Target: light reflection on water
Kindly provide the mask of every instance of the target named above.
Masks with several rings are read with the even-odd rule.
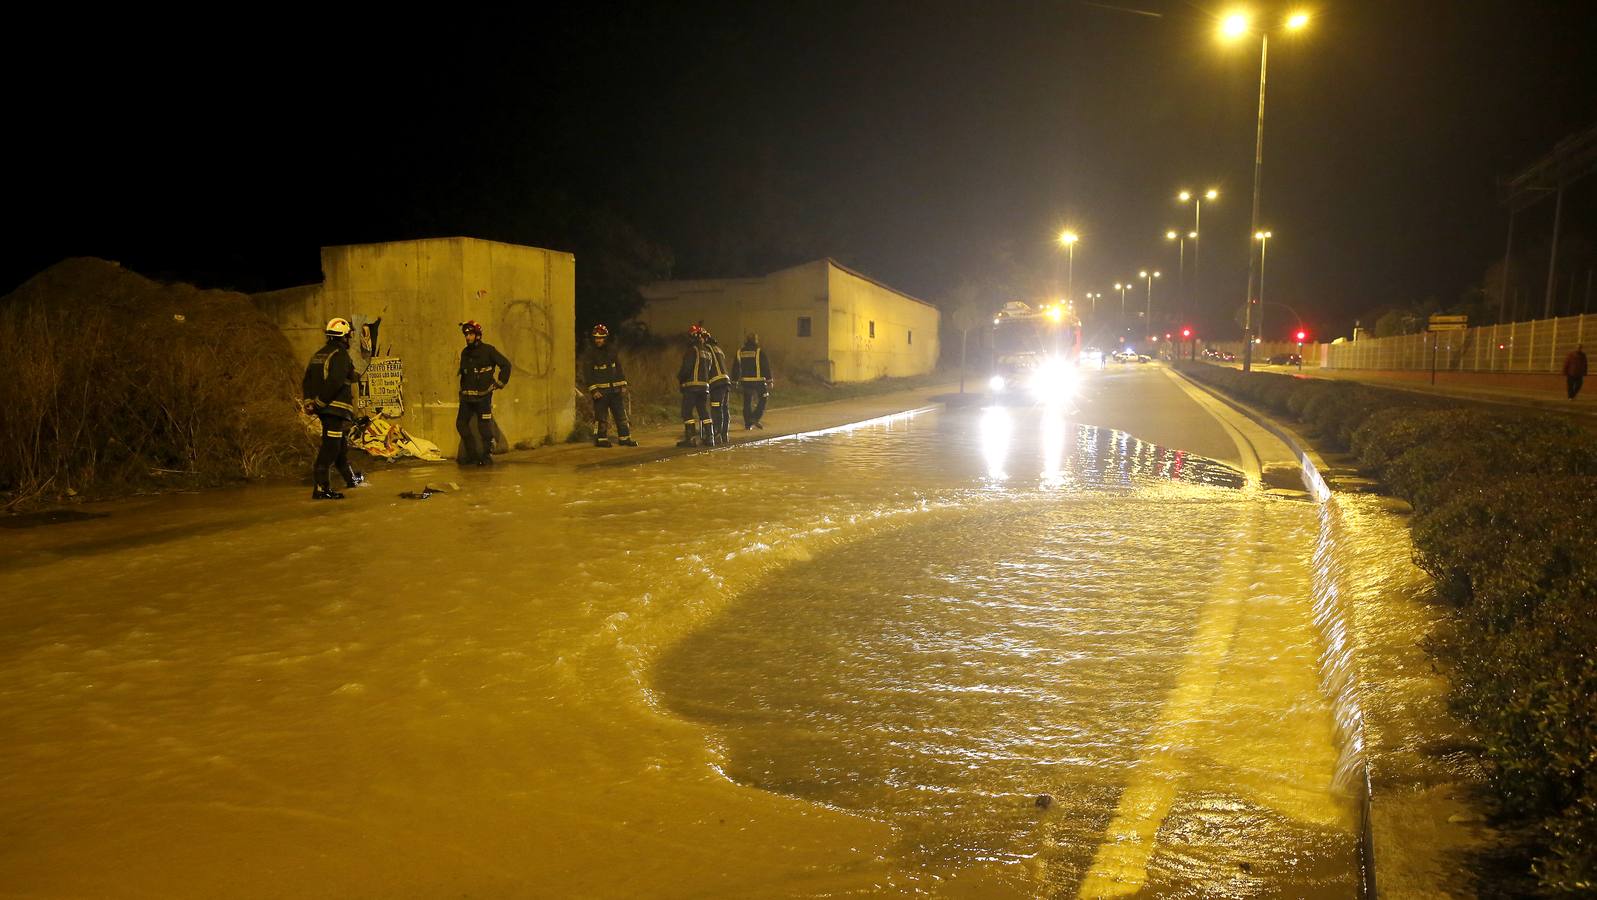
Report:
[[[1244,476],[1228,466],[1178,450],[1158,446],[1118,431],[1076,423],[1062,409],[1040,406],[1025,408],[991,406],[973,414],[946,414],[938,425],[946,431],[965,427],[973,431],[979,446],[984,485],[992,489],[1024,490],[1034,485],[1012,482],[1013,472],[1036,473],[1035,487],[1049,492],[1070,486],[1094,487],[1127,486],[1150,481],[1172,481],[1241,489],[1246,483]],[[1024,439],[1017,436],[1024,429]]]
[[[961,517],[929,527],[908,526],[845,545],[776,572],[658,661],[654,683],[673,712],[712,725],[725,743],[728,775],[755,786],[863,813],[899,826],[906,869],[932,879],[959,878],[984,894],[1071,894],[1081,883],[1128,783],[1154,776],[1142,760],[1156,736],[1178,734],[1184,780],[1163,827],[1183,837],[1148,861],[1148,885],[1161,896],[1201,888],[1201,896],[1347,896],[1353,887],[1354,855],[1348,804],[1330,785],[1337,758],[1332,715],[1319,691],[1308,573],[1317,524],[1312,506],[1247,497],[1242,475],[1219,464],[1039,409],[996,408],[937,416],[934,439],[857,447],[877,465],[900,472],[965,472],[980,488]],[[1232,639],[1245,653],[1211,662],[1227,682],[1194,722],[1161,722],[1167,698],[1182,681],[1199,615],[1227,591],[1246,592],[1247,609]],[[1226,553],[1248,561],[1244,575],[1230,583],[1215,561]]]

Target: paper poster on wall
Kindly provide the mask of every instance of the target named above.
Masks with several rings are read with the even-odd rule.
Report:
[[[403,377],[403,361],[397,357],[375,357],[371,361],[360,384],[360,394],[365,407],[372,412],[391,417],[397,417],[403,413],[402,387]]]

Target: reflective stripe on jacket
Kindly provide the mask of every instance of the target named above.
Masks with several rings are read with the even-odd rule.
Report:
[[[494,347],[479,340],[463,348],[458,371],[461,397],[476,398],[486,396],[496,389],[504,387],[510,378],[512,363]]]
[[[346,348],[339,342],[331,340],[309,359],[302,381],[302,397],[313,402],[318,413],[351,420],[355,419],[353,386],[359,377]]]
[[[679,367],[678,378],[679,386],[683,388],[704,388],[708,386],[708,379],[713,367],[713,360],[706,347],[695,345],[688,348]]]
[[[618,355],[615,350],[607,347],[590,347],[584,357],[583,372],[588,391],[617,389],[628,386]]]
[[[734,371],[734,377],[741,382],[758,382],[769,381],[772,377],[768,359],[763,349],[757,347],[753,349],[742,349],[738,351]]]
[[[718,384],[731,384],[731,378],[727,371],[726,358],[723,350],[717,345],[711,344],[709,348],[712,366],[708,380],[709,385],[714,386]]]

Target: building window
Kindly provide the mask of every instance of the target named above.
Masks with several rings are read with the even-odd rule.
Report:
[[[797,318],[797,336],[803,338],[811,336],[811,318],[807,316]]]
[[[908,329],[907,334],[907,343],[912,346],[913,343],[913,331]]]
[[[869,323],[869,337],[873,339],[876,337],[875,330],[875,324],[873,319]]]

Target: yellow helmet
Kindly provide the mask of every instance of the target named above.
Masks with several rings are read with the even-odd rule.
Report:
[[[325,333],[328,337],[335,338],[347,338],[352,331],[352,327],[346,319],[338,317],[329,320],[325,329]]]

